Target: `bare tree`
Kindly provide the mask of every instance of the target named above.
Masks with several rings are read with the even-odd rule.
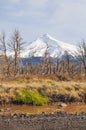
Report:
[[[20,54],[23,49],[23,46],[25,42],[23,42],[23,40],[21,36],[19,31],[17,30],[15,30],[11,38],[9,43],[8,44],[9,50],[13,53],[13,57],[14,61],[13,60],[14,71],[14,75],[18,74],[17,73],[18,66],[20,57]]]
[[[65,58],[66,66],[65,70],[66,68],[69,76],[70,74],[70,62],[71,58],[68,52],[66,50],[64,56]]]
[[[42,65],[43,67],[42,66],[43,70],[43,74],[48,74],[49,69],[48,68],[49,55],[49,46],[47,42],[46,45],[46,49],[44,55],[41,60]]]
[[[86,77],[86,42],[83,40],[78,47],[78,56],[77,57],[80,63],[83,64],[83,67],[85,75]]]
[[[5,39],[5,34],[4,31],[0,37],[0,50],[3,56],[4,54],[5,58],[6,60],[7,58],[7,54],[5,53],[7,53],[6,40],[5,41],[6,37]]]
[[[7,44],[6,39],[5,32],[3,32],[0,37],[0,51],[2,56],[3,62],[4,71],[6,71],[7,75],[9,74],[9,70],[11,63],[8,56],[7,55]]]

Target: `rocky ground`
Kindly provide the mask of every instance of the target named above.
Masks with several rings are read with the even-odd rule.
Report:
[[[20,114],[14,114],[4,115],[0,115],[0,130],[86,130],[86,113],[73,114],[69,114],[61,112],[56,112],[58,113],[47,114],[43,113],[38,115]]]

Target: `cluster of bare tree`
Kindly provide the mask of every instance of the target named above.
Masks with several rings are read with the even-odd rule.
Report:
[[[13,75],[15,76],[18,72],[19,66],[20,68],[19,62],[20,58],[20,54],[23,49],[24,42],[23,41],[18,30],[15,30],[13,34],[9,40],[10,41],[6,41],[6,38],[5,33],[2,33],[1,37],[0,35],[0,70],[1,74],[8,75]],[[9,55],[12,54],[11,56]]]
[[[40,59],[40,62],[33,64],[32,60],[34,57],[35,56],[30,56],[29,59],[29,61],[27,61],[26,65],[22,65],[21,63],[22,59],[20,56],[20,53],[23,51],[25,42],[23,42],[23,40],[21,36],[19,31],[17,30],[15,30],[13,34],[9,40],[8,42],[6,39],[5,33],[2,33],[1,37],[0,35],[0,74],[5,76],[9,76],[24,75],[24,76],[30,74],[38,74],[42,75],[51,74],[56,74],[61,77],[68,76],[72,78],[76,76],[85,75],[86,77],[86,42],[82,41],[80,45],[78,47],[76,54],[77,55],[76,58],[78,60],[74,60],[73,57],[70,56],[67,51],[65,51],[64,58],[60,58],[58,55],[57,58],[53,59],[53,58],[49,56],[48,49],[49,49],[48,45],[44,56]],[[11,56],[9,55],[11,52]]]

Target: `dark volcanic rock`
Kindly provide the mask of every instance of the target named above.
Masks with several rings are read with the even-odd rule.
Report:
[[[8,115],[0,115],[0,130],[86,130],[86,113],[74,114],[69,114],[61,112],[57,113],[51,114],[44,114],[44,113],[39,115],[35,115],[21,114],[13,114],[13,115],[11,114],[7,116]]]

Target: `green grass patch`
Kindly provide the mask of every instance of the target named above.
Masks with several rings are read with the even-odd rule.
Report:
[[[42,94],[37,91],[31,90],[23,89],[21,90],[17,93],[13,99],[13,103],[20,104],[25,104],[36,105],[40,105],[41,106],[48,103],[49,102],[49,98],[42,95],[40,95]]]

